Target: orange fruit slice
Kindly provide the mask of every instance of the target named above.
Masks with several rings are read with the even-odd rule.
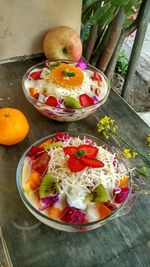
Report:
[[[49,208],[49,210],[48,214],[50,218],[56,219],[60,219],[60,216],[62,211],[60,209],[53,206]]]
[[[54,141],[50,138],[49,139],[39,145],[39,148],[44,148],[45,145],[50,144]]]
[[[38,172],[33,169],[31,169],[31,173],[29,179],[28,177],[28,182],[31,190],[34,191],[39,188],[41,183],[42,177]]]
[[[119,181],[119,187],[127,186],[128,184],[128,176],[124,175],[124,177],[123,175]]]
[[[72,65],[64,64],[62,64],[60,65],[52,71],[51,76],[51,78],[52,82],[66,88],[73,89],[73,88],[81,86],[82,83],[84,78],[83,72],[78,68]]]
[[[0,129],[1,127],[0,134],[0,144],[7,145],[12,145],[16,144],[20,142],[25,138],[28,133],[29,129],[29,125],[27,120],[23,113],[17,109],[11,108],[1,108],[0,111]]]
[[[111,211],[107,206],[102,203],[97,203],[98,210],[100,214],[100,219],[103,219],[112,213],[112,209]]]

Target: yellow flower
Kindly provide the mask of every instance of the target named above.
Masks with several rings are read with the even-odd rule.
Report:
[[[131,151],[131,149],[129,148],[123,148],[122,153],[124,156],[124,157],[129,158],[131,158],[136,156],[139,154],[135,151]]]
[[[124,156],[124,157],[129,158],[133,157],[132,156],[130,152],[130,149],[128,148],[123,148],[122,152]]]
[[[146,145],[150,146],[150,134],[148,134],[147,139],[146,139],[148,144]]]
[[[113,132],[115,133],[117,131],[118,127],[115,123],[115,120],[110,118],[111,117],[106,116],[104,117],[99,121],[97,125],[98,129],[98,131],[102,133],[107,140],[109,138],[109,134],[108,133],[112,131]]]
[[[135,157],[139,154],[135,151],[133,151],[132,154],[133,157]]]

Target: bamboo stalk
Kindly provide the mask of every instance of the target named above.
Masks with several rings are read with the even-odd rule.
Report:
[[[134,74],[136,69],[140,53],[144,39],[147,27],[149,22],[150,16],[150,0],[143,0],[140,8],[138,16],[137,31],[130,58],[127,72],[123,88],[121,95],[123,98],[127,100],[128,98],[129,93],[129,89],[132,83]]]
[[[118,58],[118,55],[121,49],[123,43],[126,37],[136,30],[137,26],[137,18],[128,28],[124,29],[122,29],[121,34],[119,38],[118,42],[116,46],[113,54],[109,63],[105,72],[106,75],[109,80],[112,78],[114,73]]]
[[[84,55],[88,62],[90,60],[94,47],[97,37],[98,26],[96,25],[92,25],[90,31],[90,33],[88,43],[86,49],[85,47],[85,51]]]
[[[124,8],[120,8],[120,9],[116,16],[113,20],[111,24],[111,33],[109,37],[104,50],[101,56],[100,57],[98,64],[98,68],[102,71],[105,72],[106,69],[108,65],[114,51],[119,38],[121,33],[121,31],[123,27],[125,16],[124,12]]]

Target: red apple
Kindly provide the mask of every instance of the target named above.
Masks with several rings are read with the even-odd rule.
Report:
[[[80,58],[82,54],[82,43],[79,36],[72,28],[65,26],[57,26],[59,27],[52,28],[46,35],[44,39],[43,45],[44,53],[48,60],[53,60],[66,59],[78,61]]]

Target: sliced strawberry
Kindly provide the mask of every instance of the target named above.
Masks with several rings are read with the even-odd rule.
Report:
[[[81,171],[85,168],[84,164],[80,161],[80,159],[76,157],[70,157],[67,162],[68,162],[68,166],[71,171],[73,172],[77,172]]]
[[[39,71],[30,73],[29,78],[30,79],[34,79],[35,80],[40,79],[40,78],[42,71],[42,70]]]
[[[93,105],[94,103],[93,99],[86,94],[83,94],[79,96],[80,103],[83,107],[87,107]]]
[[[57,99],[53,96],[49,96],[45,102],[45,104],[50,105],[48,106],[56,107],[57,105]]]
[[[64,148],[63,149],[64,153],[70,156],[75,156],[78,150],[78,148],[74,146],[68,146]]]
[[[83,150],[85,152],[85,156],[87,156],[89,158],[95,158],[96,157],[98,152],[98,148],[90,145],[85,145],[87,144],[83,145],[85,144],[81,145],[78,147],[78,151]],[[77,153],[78,155],[78,152]]]
[[[80,158],[80,159],[82,163],[83,164],[88,167],[96,168],[100,168],[104,167],[104,163],[103,162],[96,159],[85,157],[87,156],[84,156]]]
[[[98,81],[102,81],[102,79],[100,75],[96,72],[94,72],[93,77],[93,79]]]

